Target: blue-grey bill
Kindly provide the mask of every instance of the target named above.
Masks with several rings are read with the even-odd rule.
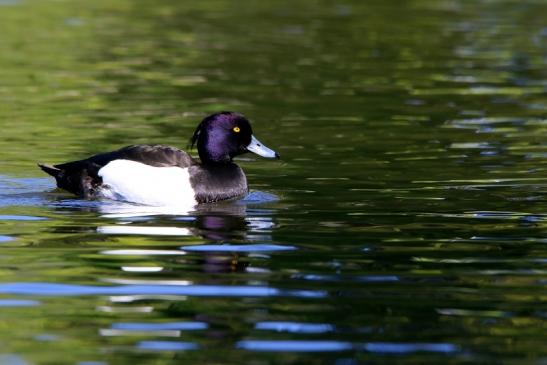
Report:
[[[251,141],[247,147],[247,150],[263,157],[268,158],[279,158],[279,155],[274,151],[270,149],[264,145],[253,136],[251,136]]]

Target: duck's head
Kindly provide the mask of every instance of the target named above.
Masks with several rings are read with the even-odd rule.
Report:
[[[266,158],[279,158],[278,154],[261,143],[253,135],[250,123],[243,115],[233,112],[219,112],[206,117],[198,126],[191,140],[192,145],[197,144],[198,152],[202,163],[224,163],[229,162],[236,156],[248,152],[252,152]]]

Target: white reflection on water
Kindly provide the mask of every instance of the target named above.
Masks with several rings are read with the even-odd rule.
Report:
[[[170,236],[188,236],[192,234],[190,230],[186,228],[176,227],[143,226],[123,225],[113,225],[111,226],[103,226],[97,227],[97,232],[104,234],[132,235],[147,235]]]
[[[98,208],[103,217],[112,218],[130,218],[151,216],[160,215],[187,215],[191,212],[193,207],[162,207],[141,205],[119,202],[105,200],[100,202]]]
[[[114,249],[112,250],[105,250],[100,252],[100,254],[107,255],[117,255],[138,256],[164,255],[185,255],[186,253],[182,251],[168,250],[141,249]]]
[[[113,313],[151,313],[154,311],[154,307],[150,306],[143,306],[121,307],[103,306],[99,306],[95,309],[100,312]]]
[[[148,336],[171,337],[180,337],[182,331],[176,330],[148,330],[140,331],[132,330],[110,329],[100,329],[99,334],[104,337],[127,336]]]
[[[127,285],[174,285],[179,286],[192,285],[193,283],[192,281],[184,280],[165,280],[143,279],[134,279],[112,278],[103,278],[102,281],[114,284]]]
[[[275,227],[272,217],[273,211],[269,209],[258,208],[257,205],[278,200],[275,196],[267,193],[259,192],[252,192],[242,200],[198,205],[191,210],[175,209],[171,207],[151,207],[113,201],[97,201],[95,208],[106,218],[117,219],[116,224],[101,226],[96,229],[98,233],[109,235],[140,235],[163,236],[200,236],[210,241],[223,242],[235,239],[244,239],[250,241],[271,241],[270,233]],[[150,221],[146,217],[160,216],[171,221],[176,225],[160,226],[149,225]],[[211,247],[215,251],[254,251],[252,247],[217,248]],[[257,246],[256,251],[273,251],[292,248],[273,245],[271,247]],[[178,221],[184,222],[185,227],[178,227]],[[208,251],[204,248],[195,248],[195,251]],[[136,224],[144,221],[147,225]]]
[[[110,302],[115,303],[130,303],[140,301],[181,301],[186,299],[186,296],[170,295],[115,295],[108,298]]]
[[[272,194],[258,191],[252,191],[244,198],[234,202],[229,202],[217,204],[207,204],[196,206],[172,207],[174,206],[150,206],[107,200],[98,201],[97,207],[99,211],[104,217],[111,218],[131,218],[160,215],[186,216],[195,211],[206,212],[224,212],[234,214],[245,215],[246,205],[253,205],[267,203],[277,201],[278,197]]]
[[[147,273],[158,272],[162,271],[164,269],[163,267],[151,266],[123,266],[122,265],[121,270],[127,272],[132,272]]]

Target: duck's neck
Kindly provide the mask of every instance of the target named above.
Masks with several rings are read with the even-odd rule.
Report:
[[[247,183],[245,175],[240,167],[233,163],[207,163],[196,166],[191,175],[190,181],[195,192],[195,199],[200,203],[214,202],[224,200],[245,196],[248,191]]]

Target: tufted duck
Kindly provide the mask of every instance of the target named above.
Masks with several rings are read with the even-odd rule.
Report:
[[[279,158],[278,154],[262,144],[253,136],[250,123],[243,115],[232,112],[219,112],[205,118],[198,126],[191,140],[192,146],[196,144],[201,163],[192,158],[189,154],[174,147],[159,145],[131,145],[112,152],[97,154],[86,159],[54,165],[38,164],[41,169],[56,179],[57,186],[84,198],[105,198],[147,205],[162,206],[189,206],[201,203],[215,202],[244,196],[248,191],[246,178],[241,168],[232,161],[233,157],[250,151],[266,158]]]

